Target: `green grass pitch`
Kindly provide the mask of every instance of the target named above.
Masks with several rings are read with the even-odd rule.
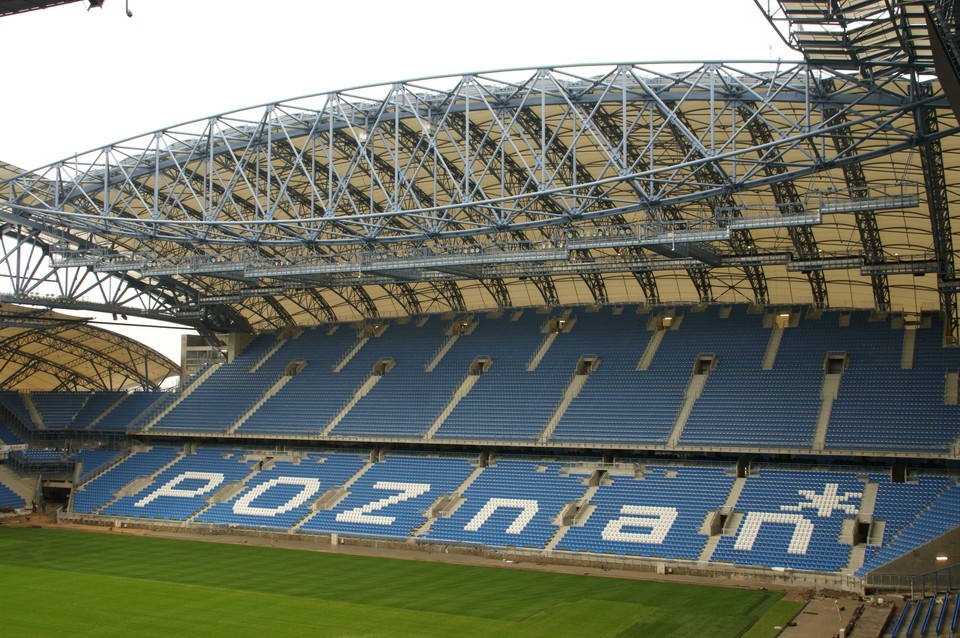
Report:
[[[801,608],[772,592],[448,564],[169,539],[60,530],[0,527],[0,627],[7,636],[229,636],[412,636],[628,637],[774,637],[776,625],[785,625]]]

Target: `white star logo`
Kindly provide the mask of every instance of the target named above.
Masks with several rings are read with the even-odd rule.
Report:
[[[838,495],[839,484],[833,483],[824,484],[823,494],[819,494],[812,490],[798,490],[798,494],[808,500],[795,506],[785,504],[780,507],[781,511],[789,511],[802,512],[804,508],[815,509],[819,517],[830,517],[834,510],[839,510],[851,515],[856,515],[858,511],[858,506],[848,500],[852,498],[862,498],[862,492],[845,492],[842,496]]]

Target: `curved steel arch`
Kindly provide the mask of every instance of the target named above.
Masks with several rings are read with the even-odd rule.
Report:
[[[926,80],[930,65],[898,63],[896,71],[872,76],[802,63],[713,62],[628,64],[501,71],[373,86],[311,96],[191,122],[82,154],[3,183],[2,212],[6,223],[35,229],[29,240],[49,248],[54,257],[49,282],[65,271],[96,277],[118,276],[163,304],[158,313],[189,320],[214,303],[232,306],[255,330],[297,322],[372,318],[424,308],[466,310],[541,298],[548,304],[578,303],[743,301],[844,306],[862,306],[861,286],[879,309],[919,313],[941,306],[942,289],[954,285],[956,256],[949,241],[928,242],[932,215],[921,215],[925,175],[917,145],[940,144],[944,175],[957,171],[956,125],[918,127],[919,113],[950,111],[939,85]],[[918,283],[911,300],[887,279],[940,272],[937,284]],[[862,229],[854,238],[844,231],[851,216]],[[950,218],[932,217],[941,235]],[[127,301],[103,299],[122,308]]]
[[[910,83],[893,80],[869,88],[847,76],[794,64],[770,73],[751,72],[732,66],[710,64],[671,74],[651,66],[618,67],[607,76],[585,81],[568,69],[538,70],[521,85],[464,75],[456,87],[439,97],[413,93],[415,86],[395,85],[381,101],[350,104],[342,94],[329,94],[321,110],[308,110],[298,102],[265,106],[258,122],[238,126],[231,114],[209,119],[198,136],[187,137],[169,130],[146,136],[155,143],[145,146],[141,137],[40,170],[38,177],[8,181],[8,204],[24,217],[52,220],[57,227],[150,243],[296,246],[399,243],[498,233],[508,227],[528,229],[567,224],[571,221],[640,211],[655,217],[660,209],[730,192],[744,192],[783,181],[807,177],[822,164],[836,166],[913,145],[912,132],[889,125],[898,116],[927,104],[945,106],[943,99],[914,96]],[[680,127],[699,154],[661,165],[622,166],[616,159],[620,151],[595,135],[590,117],[581,120],[577,109],[622,104],[626,98],[634,119],[648,111],[654,130],[642,147],[658,154],[657,144],[671,144],[672,126]],[[874,124],[885,131],[882,148],[815,158],[801,149],[828,137],[832,126],[814,122],[818,109],[834,105],[850,126]],[[736,106],[749,110],[748,123],[760,122],[772,130],[770,140],[736,147],[743,125],[725,136],[723,118]],[[699,130],[689,131],[675,112],[684,106],[720,105]],[[764,174],[761,168],[794,151],[804,155],[775,178]],[[692,176],[705,163],[726,177],[721,183],[693,185]],[[535,139],[531,127],[551,119],[566,124],[567,131]],[[828,74],[839,87],[832,95],[812,95],[812,82]],[[427,152],[399,155],[414,125]],[[478,132],[494,150],[481,165],[482,149],[470,147]],[[507,188],[494,172],[510,162],[513,182]],[[452,191],[424,189],[440,178],[455,184]],[[571,169],[584,182],[566,184],[559,175]],[[624,142],[638,131],[633,120],[620,131]],[[315,169],[318,162],[328,168],[327,184],[319,182]],[[573,146],[593,156],[592,162],[578,161]],[[397,133],[400,120],[407,125],[408,136]],[[305,188],[290,188],[295,179]]]
[[[15,389],[23,385],[38,387],[29,380],[36,375],[44,373],[58,382],[47,389],[88,390],[158,389],[165,378],[179,373],[179,366],[149,347],[112,332],[87,325],[85,320],[59,315],[43,310],[29,309],[3,304],[0,324],[0,351],[3,363],[0,367],[0,388]]]

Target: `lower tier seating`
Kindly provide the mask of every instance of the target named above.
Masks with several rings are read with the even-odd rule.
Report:
[[[606,484],[600,486],[591,501],[597,507],[583,525],[570,527],[557,548],[572,551],[676,559],[697,560],[708,538],[701,530],[708,513],[722,506],[734,481],[730,467],[689,467],[662,465],[648,465],[638,474],[631,476],[614,475],[609,477]]]
[[[904,483],[893,483],[886,473],[758,466],[747,478],[736,479],[733,463],[702,464],[636,460],[601,465],[599,459],[549,460],[504,456],[483,459],[410,453],[374,456],[368,451],[332,452],[316,449],[282,451],[186,447],[138,448],[76,488],[72,501],[72,512],[118,518],[185,522],[202,525],[266,529],[307,534],[336,534],[430,543],[461,544],[679,560],[832,573],[866,573],[960,525],[960,490],[954,475],[912,476]],[[885,533],[870,534],[863,565],[852,562],[853,521],[860,516]],[[860,512],[868,487],[877,493],[872,512]]]
[[[10,508],[19,509],[26,507],[26,503],[25,500],[11,489],[2,483],[0,483],[0,511]]]
[[[763,470],[746,480],[734,510],[742,515],[736,535],[722,537],[712,557],[712,562],[726,562],[828,572],[840,572],[848,563],[852,544],[841,537],[843,521],[857,516],[865,485],[855,474],[848,472],[824,472],[781,470]]]

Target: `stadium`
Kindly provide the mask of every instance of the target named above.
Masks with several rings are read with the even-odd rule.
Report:
[[[33,170],[0,164],[3,262],[0,387],[0,523],[0,564],[21,579],[3,583],[9,601],[51,591],[35,572],[53,570],[81,608],[103,604],[82,595],[141,560],[170,588],[144,596],[186,610],[182,587],[201,587],[210,610],[229,580],[232,597],[342,588],[342,581],[314,582],[281,548],[313,548],[343,572],[357,572],[382,604],[376,626],[344,611],[338,635],[423,635],[426,622],[435,634],[670,635],[788,635],[804,614],[828,616],[832,633],[859,636],[953,636],[960,616],[960,285],[956,244],[960,174],[960,8],[950,1],[780,0],[755,7],[797,61],[644,62],[505,69],[353,87],[210,116],[116,142]],[[612,571],[637,587],[666,582],[707,584],[709,593],[666,594],[658,615],[642,616],[624,590],[573,601],[574,591],[621,585],[615,578],[573,579]],[[397,555],[424,581],[471,580],[476,605],[378,588]],[[89,314],[186,326],[178,361],[87,319]],[[149,556],[179,539],[203,540],[191,561],[220,556],[218,578],[187,574]],[[821,613],[785,605],[768,591],[821,592],[856,603]],[[71,608],[33,633],[81,633],[84,612]],[[549,585],[500,583],[501,574],[538,579],[544,570],[572,580]],[[3,16],[71,2],[0,2]],[[445,574],[457,562],[502,565],[500,570]],[[540,587],[557,591],[556,603],[526,599]],[[508,593],[518,607],[490,600],[484,587]],[[337,605],[372,605],[352,589]],[[744,587],[746,600],[724,603],[730,585]],[[115,601],[147,605],[115,584]],[[703,602],[702,615],[682,616],[691,598]],[[105,633],[156,635],[124,624]],[[159,633],[185,630],[166,616]],[[262,626],[251,616],[234,633]],[[721,620],[724,606],[744,621]],[[478,625],[449,621],[474,614]]]

